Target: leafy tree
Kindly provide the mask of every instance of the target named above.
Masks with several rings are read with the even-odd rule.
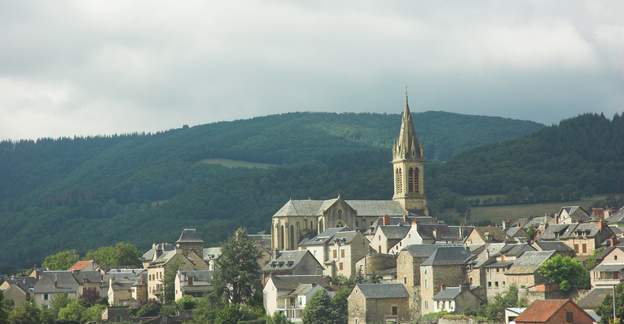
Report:
[[[314,294],[310,301],[307,303],[303,313],[303,324],[334,324],[334,313],[331,300],[329,296],[325,290],[320,290]]]
[[[41,312],[39,308],[32,302],[28,302],[24,304],[16,307],[9,313],[8,322],[12,324],[28,324],[41,323]]]
[[[559,255],[555,255],[543,263],[538,270],[539,274],[543,276],[548,283],[558,284],[561,291],[565,293],[569,293],[578,288],[586,288],[589,284],[589,273],[578,260],[570,257],[566,257]]]
[[[276,312],[271,316],[267,316],[266,319],[266,324],[290,324],[293,322],[290,322],[284,314],[280,312]]]
[[[140,258],[141,255],[137,247],[130,243],[124,242],[120,242],[112,246],[101,247],[97,249],[89,251],[86,256],[87,259],[92,259],[100,266],[107,269],[125,266],[135,267],[141,265]]]
[[[52,270],[66,270],[79,260],[79,255],[77,250],[73,249],[71,250],[66,250],[58,252],[45,258],[43,262],[43,267]]]
[[[596,313],[601,317],[601,324],[608,324],[613,323],[613,294],[610,294],[605,297],[600,306],[596,309]],[[616,315],[618,319],[624,319],[624,284],[619,284],[615,286],[615,307]]]
[[[348,319],[348,301],[347,299],[351,292],[353,288],[345,287],[337,291],[332,300],[332,308],[334,319],[334,323],[339,324],[343,324],[347,323]]]
[[[599,263],[598,258],[599,255],[603,253],[605,249],[604,247],[600,247],[600,248],[595,249],[591,256],[590,256],[583,262],[585,267],[588,271],[590,271]]]
[[[75,321],[79,322],[82,321],[85,315],[87,308],[81,304],[78,300],[71,300],[67,305],[59,310],[58,315],[59,320]]]
[[[508,290],[504,293],[498,294],[494,297],[493,301],[489,302],[480,308],[477,314],[486,318],[493,321],[500,320],[504,319],[504,313],[506,308],[511,307],[516,307],[520,306],[520,302],[518,299],[518,289],[514,286],[510,286]]]
[[[247,232],[243,229],[239,227],[234,233],[222,246],[223,254],[216,260],[216,269],[213,280],[214,290],[215,294],[226,302],[237,304],[261,305],[261,299],[260,270],[257,261],[259,253],[253,241],[248,237]]]
[[[529,242],[533,242],[534,241],[537,234],[536,230],[533,226],[529,226],[526,231],[527,235],[527,238]]]
[[[50,303],[50,308],[56,318],[58,315],[59,311],[70,303],[70,299],[69,299],[67,294],[55,294],[51,300]]]
[[[176,302],[179,308],[183,310],[188,310],[196,308],[196,307],[198,303],[198,299],[194,297],[190,296],[184,296]]]
[[[0,291],[0,323],[6,323],[8,318],[8,308],[6,302],[5,304],[4,296],[2,291]]]
[[[198,298],[196,306],[193,312],[191,323],[197,323],[195,324],[206,323],[212,323],[216,316],[217,311],[222,308],[222,304],[220,299],[213,298],[207,297],[201,297],[203,298]]]
[[[105,305],[97,304],[87,308],[83,313],[82,321],[86,321],[94,322],[102,320],[101,319],[102,313],[106,307]]]
[[[139,308],[134,311],[134,316],[139,317],[153,316],[157,316],[160,312],[161,305],[158,303],[154,301],[149,301],[143,305]]]

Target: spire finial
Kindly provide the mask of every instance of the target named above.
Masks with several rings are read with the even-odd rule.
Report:
[[[408,88],[406,84],[405,86],[405,103],[407,107],[408,105]]]

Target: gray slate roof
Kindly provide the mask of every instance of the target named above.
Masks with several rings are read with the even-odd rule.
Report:
[[[367,284],[361,283],[356,285],[367,299],[373,299],[396,298],[408,298],[408,292],[403,284],[389,283]]]
[[[447,246],[441,246],[435,250],[431,256],[424,261],[421,265],[427,266],[434,265],[432,266],[445,265],[459,265],[464,264],[471,255],[469,250],[462,246],[455,246],[451,247]]]
[[[433,300],[453,300],[460,295],[462,291],[461,287],[457,286],[459,287],[447,287],[439,291],[433,298]]]
[[[611,287],[606,288],[598,287],[592,289],[587,294],[583,296],[577,301],[577,305],[584,309],[597,309],[602,303],[607,295],[614,293]]]
[[[265,266],[264,271],[276,271],[291,270],[298,266],[305,256],[309,254],[309,256],[316,260],[309,251],[305,250],[301,251],[297,250],[291,251],[280,251],[278,257],[272,260]]]
[[[358,216],[378,216],[391,215],[398,216],[403,214],[403,209],[398,202],[391,200],[345,200],[345,203],[352,207],[356,212]],[[326,200],[290,200],[283,205],[274,215],[273,217],[287,216],[317,216],[321,215],[323,211],[330,207],[338,198]]]
[[[310,284],[314,283],[318,284],[322,286],[327,286],[329,281],[325,278],[319,275],[275,275],[271,277],[274,285],[279,290],[293,290],[297,288],[301,284]]]
[[[344,244],[348,244],[352,242],[354,238],[356,238],[359,232],[355,231],[344,231],[346,232],[342,232],[336,233],[329,243],[332,244],[339,241]]]
[[[74,276],[76,280],[80,283],[102,283],[103,281],[103,277],[99,271],[86,271],[82,270],[84,271],[78,271],[74,272]]]
[[[202,243],[204,242],[199,235],[196,229],[192,228],[193,229],[183,229],[183,230],[179,238],[176,242],[179,243]]]
[[[175,250],[175,245],[170,243],[159,243],[155,244],[147,251],[142,255],[142,259],[145,260],[152,261],[155,251],[156,248],[160,248],[164,251],[168,251]]]
[[[540,237],[541,240],[556,240],[560,238],[566,231],[570,225],[571,224],[552,224],[547,226],[543,233]]]
[[[508,275],[532,274],[548,259],[555,254],[555,251],[526,251],[522,256],[515,260],[513,266],[505,273]]]
[[[312,238],[302,241],[299,245],[303,246],[324,245],[334,237],[338,232],[348,231],[351,230],[347,227],[339,227],[335,228],[329,228]]]
[[[564,243],[560,241],[544,241],[540,240],[533,243],[538,246],[541,250],[546,251],[568,252],[572,252],[574,250]]]
[[[20,289],[27,293],[32,291],[37,281],[36,278],[35,278],[28,276],[21,276],[17,277],[10,277],[4,278],[6,282],[10,283],[12,285],[18,286]],[[0,280],[1,284],[2,280]]]
[[[624,270],[624,264],[605,264],[601,263],[592,269],[592,271],[605,272],[619,272],[623,270]]]
[[[402,239],[406,236],[410,229],[410,226],[396,225],[382,225],[384,226],[379,226],[379,230],[383,232],[387,239]]]
[[[527,243],[518,243],[516,244],[506,244],[499,252],[500,255],[510,256],[514,257],[518,257],[527,251],[534,251],[536,250]]]
[[[34,287],[34,292],[38,294],[41,293],[76,293],[79,285],[74,276],[72,272],[68,271],[45,271],[40,274],[40,277]]]
[[[406,251],[411,254],[412,257],[417,258],[427,258],[432,255],[435,250],[437,250],[440,245],[432,244],[412,244],[414,245],[409,245],[405,247],[402,251]]]

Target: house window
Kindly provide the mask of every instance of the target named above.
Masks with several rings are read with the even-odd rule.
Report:
[[[582,251],[583,253],[587,253],[587,246],[586,244],[582,244]]]
[[[355,324],[359,324],[359,318],[355,318],[354,320]]]
[[[392,310],[392,315],[398,315],[398,306],[392,306],[391,312]]]
[[[407,279],[405,276],[403,279],[403,283],[406,284],[407,284]]]
[[[577,254],[579,252],[579,248],[578,244],[574,244],[574,249]]]
[[[566,322],[571,323],[573,323],[573,312],[568,311],[567,313],[566,311]]]
[[[617,255],[614,255],[614,260],[617,260]]]
[[[500,270],[499,268],[496,268],[496,271],[497,273],[501,271]]]
[[[335,250],[333,250],[332,254],[333,252],[333,258],[337,258],[337,251]]]
[[[497,280],[495,283],[495,287],[499,287],[499,284]]]
[[[48,294],[44,294],[43,299],[47,301],[49,298]]]
[[[339,270],[343,270],[343,264],[341,261],[339,264]]]
[[[345,252],[344,249],[340,251],[342,252],[340,253],[342,258],[346,257],[345,256]]]
[[[613,274],[613,278],[615,279],[619,279],[619,277],[620,273],[618,272],[614,272]]]
[[[492,282],[490,281],[488,281],[488,287],[491,287],[492,286]]]

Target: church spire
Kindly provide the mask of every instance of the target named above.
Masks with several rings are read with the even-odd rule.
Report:
[[[422,152],[421,147],[418,141],[412,119],[411,110],[410,112],[408,95],[406,86],[405,93],[405,104],[402,115],[402,121],[399,136],[396,141],[393,148],[393,160],[410,160],[414,159],[418,160],[422,160]]]

